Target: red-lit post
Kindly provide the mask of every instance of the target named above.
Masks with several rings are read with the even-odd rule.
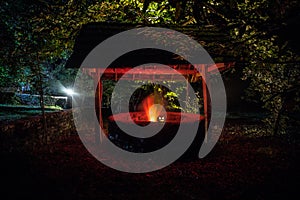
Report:
[[[207,69],[205,64],[202,64],[201,67],[202,83],[203,98],[204,108],[204,118],[205,122],[204,123],[205,135],[204,142],[207,142],[207,137],[208,121],[208,98],[207,83],[205,82],[209,81],[207,79]]]
[[[95,104],[96,114],[98,118],[99,122],[97,121],[95,125],[95,140],[96,144],[100,144],[98,143],[102,142],[102,138],[101,127],[103,130],[102,112],[102,99],[103,87],[102,80],[99,78],[101,77],[100,70],[97,70],[97,74],[96,72],[93,77],[94,79],[94,86],[96,90],[95,100]]]

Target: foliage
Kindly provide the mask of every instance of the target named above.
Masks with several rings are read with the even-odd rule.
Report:
[[[124,102],[124,96],[127,95],[128,91],[133,91],[133,88],[135,88],[139,85],[141,85],[137,90],[133,92],[130,101],[130,105],[129,105],[131,111],[137,111],[143,99],[144,99],[150,95],[154,94],[157,102],[164,104],[164,105],[168,111],[176,111],[180,110],[184,112],[195,113],[199,112],[199,107],[202,108],[202,99],[200,96],[201,91],[195,90],[197,99],[193,101],[188,96],[186,89],[186,82],[181,83],[183,84],[176,83],[177,88],[173,91],[167,89],[172,87],[170,86],[175,83],[171,81],[165,81],[161,84],[154,84],[149,82],[141,81],[134,81],[130,84],[124,84],[129,88],[123,89],[124,93],[120,93],[116,94],[113,91],[115,83],[112,81],[108,81],[110,82],[104,81],[104,92],[103,96],[104,102],[112,96],[114,96],[115,104],[120,106],[120,108],[116,108],[121,110],[123,106],[129,106],[123,104]],[[110,106],[110,100],[106,102],[106,106]],[[180,106],[179,99],[184,103]],[[168,88],[164,87],[163,85],[169,86]]]
[[[70,1],[66,4],[55,1],[51,1],[47,2],[41,1],[33,3],[21,0],[16,2],[7,1],[1,2],[1,8],[0,12],[1,16],[1,23],[8,36],[12,37],[13,45],[11,45],[5,50],[0,53],[6,57],[6,59],[2,61],[4,66],[10,66],[11,75],[24,74],[23,71],[30,71],[29,76],[25,75],[22,79],[24,81],[25,79],[34,85],[36,90],[44,89],[50,85],[45,85],[51,77],[51,73],[53,69],[49,66],[57,65],[57,62],[62,59],[66,59],[70,54],[74,44],[75,34],[80,29],[80,22],[85,24],[85,20],[79,19],[82,15],[83,9],[85,2],[78,6],[74,1]],[[17,78],[13,81],[19,82],[21,78]],[[40,88],[36,87],[41,84]]]
[[[197,24],[200,28],[207,25],[215,26],[229,33],[234,42],[225,49],[235,57],[244,72],[244,79],[249,79],[251,84],[247,94],[249,99],[261,102],[269,112],[269,116],[266,120],[269,130],[275,133],[284,133],[287,129],[288,121],[292,119],[294,113],[299,111],[298,105],[299,101],[299,55],[279,32],[284,29],[294,16],[298,16],[300,6],[298,1],[292,0],[277,1],[257,0],[220,1],[212,0],[205,0],[201,1],[195,0],[121,0],[117,1],[103,0],[91,0],[77,1],[73,0],[61,1],[54,0],[46,1],[31,1],[21,0],[17,1],[3,0],[0,4],[0,11],[1,45],[0,54],[2,58],[0,62],[0,87],[6,87],[10,86],[17,87],[24,83],[29,82],[34,86],[33,92],[39,93],[41,97],[45,94],[57,93],[60,89],[54,85],[72,86],[73,81],[76,71],[64,70],[64,64],[71,53],[78,32],[83,24],[91,22],[101,22],[105,21],[153,24],[157,23],[164,24],[176,24],[184,26],[190,24]],[[172,102],[176,94],[166,92],[164,96]],[[108,94],[112,89],[114,83],[108,82],[105,87],[110,88],[104,97],[109,98]],[[181,91],[175,91],[177,95]]]
[[[11,75],[9,74],[9,70],[8,68],[1,65],[0,66],[0,87],[3,87],[9,84],[7,83],[10,82],[11,78]]]
[[[300,99],[299,88],[299,79],[300,75],[299,64],[300,58],[297,52],[290,48],[292,45],[285,40],[280,31],[285,29],[286,24],[292,21],[290,18],[298,15],[300,6],[298,1],[290,0],[282,2],[277,1],[257,0],[251,1],[247,0],[235,1],[222,1],[206,0],[204,1],[193,1],[193,5],[184,7],[186,14],[193,16],[194,20],[184,21],[188,18],[184,18],[178,23],[185,24],[197,21],[198,24],[203,26],[207,24],[222,27],[229,32],[234,42],[227,48],[239,64],[237,67],[242,66],[244,73],[243,80],[249,79],[251,83],[246,94],[249,100],[260,102],[267,111],[269,115],[264,120],[266,127],[265,131],[274,134],[286,133],[290,128],[288,127],[294,119],[295,113],[299,112],[299,103]],[[192,14],[189,9],[193,9]]]
[[[174,23],[175,12],[175,8],[170,5],[169,1],[165,0],[164,1],[154,2],[155,1],[150,2],[147,9],[146,8],[145,16],[148,22],[153,23],[151,24],[159,23],[163,23],[167,24]]]
[[[1,3],[1,8],[0,12],[1,16],[1,25],[4,26],[8,35],[13,36],[13,43],[8,50],[7,58],[3,63],[9,66],[12,66],[13,72],[29,70],[30,72],[28,76],[26,76],[27,81],[31,83],[35,90],[40,96],[40,104],[43,116],[44,126],[46,131],[45,107],[44,100],[45,89],[48,88],[49,78],[49,70],[46,66],[60,58],[65,58],[68,54],[74,40],[69,40],[70,34],[77,27],[77,23],[72,18],[78,14],[74,8],[78,8],[74,2],[70,1],[65,5],[53,1],[49,2],[40,1],[33,4],[30,2],[21,0],[16,2],[5,1]],[[2,52],[0,53],[4,54],[7,52]]]
[[[237,9],[242,17],[234,19],[230,25],[232,27],[231,32],[232,37],[235,39],[236,47],[244,63],[244,80],[251,79],[250,87],[247,92],[248,99],[262,102],[264,107],[269,113],[268,117],[263,121],[267,124],[265,131],[274,134],[286,133],[291,115],[300,110],[297,106],[300,100],[299,87],[299,78],[300,74],[298,61],[300,56],[287,47],[287,43],[281,43],[277,35],[268,30],[274,20],[271,12],[265,12],[266,9],[271,10],[272,8],[268,1],[246,1],[241,3],[237,3]]]
[[[87,11],[86,14],[86,19],[89,21],[103,21],[120,22],[139,23],[143,21],[142,7],[142,3],[138,0],[121,0],[117,1],[97,1],[89,6]]]
[[[15,105],[19,104],[20,100],[16,95],[15,92],[11,92],[10,90],[10,92],[6,91],[0,91],[0,104],[13,104]]]

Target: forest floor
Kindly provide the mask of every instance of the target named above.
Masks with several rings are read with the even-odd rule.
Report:
[[[179,160],[160,170],[149,173],[135,174],[120,172],[103,165],[88,152],[81,142],[77,134],[72,135],[66,139],[43,146],[31,152],[1,152],[0,178],[1,182],[1,199],[24,199],[28,198],[41,199],[117,199],[200,199],[208,200],[213,199],[289,199],[298,195],[299,177],[299,144],[288,140],[284,137],[245,136],[240,121],[236,120],[227,123],[219,141],[211,152],[204,159],[193,159]]]

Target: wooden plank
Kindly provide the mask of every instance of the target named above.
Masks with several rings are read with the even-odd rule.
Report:
[[[102,80],[113,80],[118,81],[121,77],[125,80],[158,80],[165,81],[163,80],[175,81],[179,79],[181,75],[192,82],[198,81],[202,75],[201,70],[200,72],[195,69],[182,69],[182,67],[176,69],[176,73],[172,70],[155,68],[147,67],[149,68],[141,69],[131,70],[131,68],[109,68],[105,70],[101,68],[86,68],[84,72],[92,76],[93,76],[95,72],[102,74]],[[228,69],[231,65],[224,65],[224,63],[219,63],[215,65],[211,65],[206,69],[206,73],[213,74],[223,70]]]
[[[207,68],[205,64],[203,64],[202,67],[202,86],[203,96],[204,112],[204,117],[205,123],[204,121],[205,135],[204,142],[207,143],[207,137],[208,121],[208,95],[207,84],[206,84],[208,76],[207,78]]]
[[[89,71],[88,72],[89,75],[90,73],[94,81],[94,88],[96,93],[95,100],[95,104],[96,114],[99,120],[95,122],[95,143],[99,145],[101,143],[102,143],[103,138],[102,137],[103,124],[102,115],[102,103],[103,89],[103,85],[101,77],[101,74],[99,70],[96,70],[96,73],[94,69],[93,69]]]
[[[101,104],[100,99],[101,94],[99,84],[99,78],[96,76],[92,77],[94,78],[94,85],[96,92],[97,95],[95,97],[95,107],[97,108],[96,112],[97,117],[101,118],[100,117],[100,112],[98,112],[102,109],[97,109],[99,108]],[[100,144],[101,130],[99,124],[99,122],[97,121],[95,121],[95,142],[98,146]]]
[[[102,131],[104,127],[103,126],[102,111],[102,107],[103,91],[103,84],[101,79],[100,78],[98,85],[98,92],[99,104],[98,102],[99,106],[99,121],[100,129],[101,127],[99,134],[100,134],[99,136],[100,142],[101,144],[103,139],[102,137],[102,133],[103,135]]]

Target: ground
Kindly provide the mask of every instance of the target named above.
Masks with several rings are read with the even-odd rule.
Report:
[[[19,119],[26,117],[33,116],[41,114],[40,106],[36,106],[20,105],[14,105],[0,104],[0,123],[7,121],[11,121]],[[61,110],[63,109],[57,106],[45,106],[45,112],[58,112],[56,111]]]
[[[58,142],[54,142],[48,145],[42,146],[33,151],[4,152],[1,153],[1,194],[5,199],[22,198],[56,199],[187,199],[289,199],[298,194],[299,166],[299,143],[287,140],[286,137],[246,136],[242,134],[242,128],[239,134],[231,132],[228,128],[223,132],[219,141],[210,154],[203,159],[187,159],[179,160],[169,166],[158,171],[142,174],[133,174],[116,171],[105,166],[91,156],[84,147],[76,134]],[[235,127],[240,127],[241,122],[226,123],[226,127],[232,127],[234,123]]]

